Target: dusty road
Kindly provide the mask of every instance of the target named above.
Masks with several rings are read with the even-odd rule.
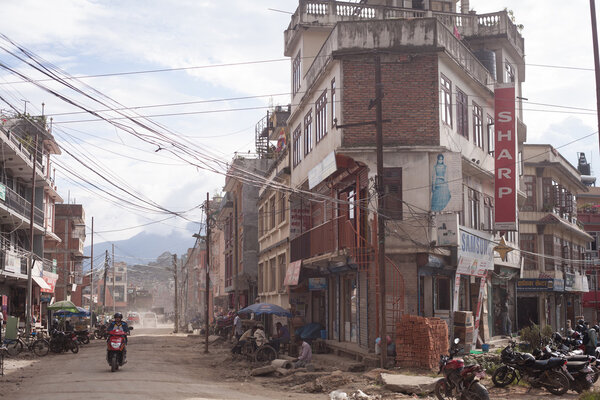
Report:
[[[9,371],[7,375],[0,378],[0,399],[20,399],[27,400],[49,398],[65,400],[100,399],[253,399],[315,399],[314,395],[284,392],[265,388],[255,383],[246,383],[239,377],[225,377],[215,363],[222,364],[220,360],[205,356],[198,340],[170,335],[171,328],[161,329],[136,329],[129,340],[128,363],[120,370],[112,374],[105,358],[105,342],[98,340],[82,347],[79,354],[48,355],[20,369]]]
[[[337,369],[346,370],[347,362],[329,355],[315,354],[315,363],[327,372],[320,378],[307,374],[298,373],[286,378],[249,377],[249,364],[242,360],[233,360],[226,346],[211,346],[209,355],[203,353],[204,346],[200,339],[171,335],[171,328],[135,329],[129,340],[128,363],[113,374],[105,360],[105,343],[101,339],[83,347],[78,354],[51,354],[44,358],[26,357],[15,360],[7,359],[7,374],[0,378],[0,400],[25,400],[51,398],[63,400],[122,399],[253,399],[329,399],[328,393],[333,390],[344,390],[349,394],[359,388],[379,399],[412,399],[415,397],[387,391],[373,381],[364,378],[362,373],[330,374]],[[490,390],[490,399],[524,399],[528,400],[557,399],[578,399],[577,394],[571,392],[561,397],[552,396],[546,391],[517,386],[504,389],[493,388],[490,378],[482,382]],[[320,390],[313,390],[315,380],[321,384]]]

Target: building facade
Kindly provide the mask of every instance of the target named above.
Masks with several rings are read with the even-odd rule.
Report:
[[[527,198],[520,208],[520,243],[523,254],[523,266],[522,277],[518,283],[518,328],[534,323],[551,326],[555,331],[565,327],[567,319],[574,323],[579,316],[583,315],[582,302],[582,294],[588,291],[588,283],[585,273],[585,251],[592,237],[581,228],[577,219],[577,197],[589,190],[582,182],[580,173],[555,149],[550,145],[526,144],[523,151],[524,169],[523,182]]]
[[[399,317],[404,313],[440,317],[452,325],[452,310],[474,310],[483,302],[482,336],[499,333],[492,330],[498,323],[489,310],[495,296],[516,296],[514,285],[521,269],[518,251],[503,262],[491,248],[502,236],[512,248],[518,249],[517,231],[501,232],[494,229],[495,109],[494,85],[503,84],[513,86],[518,97],[524,80],[524,42],[506,11],[490,14],[456,13],[454,1],[439,1],[427,11],[401,1],[371,1],[368,5],[301,0],[284,35],[286,56],[291,58],[292,109],[289,120],[291,163],[291,184],[296,192],[290,199],[290,268],[298,268],[297,279],[290,287],[291,308],[302,323],[321,323],[330,340],[354,343],[372,350],[379,328],[379,307],[385,307],[387,332],[393,333]],[[385,192],[383,210],[386,226],[386,275],[380,278],[375,262],[377,255],[376,184]],[[382,109],[383,153],[383,177],[376,177],[376,104],[380,100]],[[520,100],[516,97],[516,150],[520,151],[526,136]],[[465,251],[459,240],[483,240],[488,250],[481,256]],[[377,293],[381,280],[386,286],[386,302],[380,306]],[[442,226],[453,230],[453,238],[437,236]],[[485,264],[485,268],[475,271],[464,265],[468,261]],[[378,74],[384,98],[375,99]],[[518,188],[516,172],[510,177]],[[431,11],[440,7],[448,12]]]

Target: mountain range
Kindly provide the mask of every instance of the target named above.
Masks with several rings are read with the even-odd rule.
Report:
[[[154,261],[162,254],[166,252],[180,256],[187,253],[187,249],[194,246],[195,240],[189,233],[174,233],[168,236],[163,236],[150,233],[142,232],[126,240],[111,242],[94,243],[94,266],[102,266],[105,251],[108,251],[109,258],[112,257],[112,245],[114,242],[115,250],[115,260],[118,262],[124,262],[130,265],[135,264],[147,264]],[[84,254],[89,257],[91,253],[91,246],[84,247]],[[84,269],[89,269],[89,260],[85,260]]]

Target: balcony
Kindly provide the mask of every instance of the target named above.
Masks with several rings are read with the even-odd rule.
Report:
[[[31,211],[31,203],[22,197],[10,188],[6,187],[6,197],[5,204],[9,210],[14,211],[22,216],[27,219],[30,219]],[[44,219],[44,215],[43,211],[36,207],[34,207],[34,223],[40,225],[38,226],[43,226]]]
[[[351,222],[344,217],[338,217],[313,228],[290,241],[290,261],[295,261],[335,252],[344,249],[352,249],[356,247],[355,236],[354,229]]]
[[[292,17],[289,27],[285,32],[285,46],[286,56],[293,56],[287,52],[291,50],[291,46],[298,38],[298,26],[327,26],[332,27],[338,22],[364,20],[390,20],[435,17],[444,25],[452,31],[456,27],[462,37],[506,37],[521,57],[524,55],[524,41],[517,27],[513,22],[506,11],[479,15],[472,14],[430,12],[414,9],[393,7],[382,5],[360,5],[353,3],[337,1],[313,0],[300,0],[298,8]]]

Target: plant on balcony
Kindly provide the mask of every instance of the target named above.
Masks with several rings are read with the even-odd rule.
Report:
[[[516,19],[514,15],[514,11],[506,8],[504,8],[504,11],[506,11],[510,19],[515,25],[518,30],[521,31],[524,29],[524,25],[522,24],[516,24]]]

